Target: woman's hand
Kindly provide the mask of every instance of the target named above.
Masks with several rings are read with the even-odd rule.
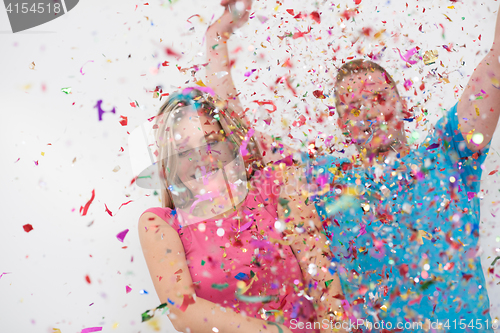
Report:
[[[214,30],[223,38],[227,40],[235,29],[239,28],[248,21],[252,3],[252,0],[222,0],[221,5],[225,7],[225,11],[219,19],[209,27],[209,30]]]

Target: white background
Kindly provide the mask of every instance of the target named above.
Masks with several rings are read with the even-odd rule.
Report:
[[[141,324],[141,313],[159,305],[140,247],[136,224],[141,213],[149,207],[160,206],[159,196],[130,184],[133,177],[128,154],[127,133],[154,114],[162,102],[152,97],[155,86],[161,86],[164,92],[171,92],[203,78],[203,72],[181,71],[176,67],[187,68],[205,63],[205,46],[203,36],[207,26],[223,12],[215,0],[187,0],[152,2],[82,0],[74,9],[60,18],[24,32],[12,34],[6,12],[0,9],[0,167],[0,197],[2,229],[0,233],[0,274],[7,271],[0,279],[0,331],[5,332],[51,332],[58,327],[62,333],[79,332],[86,327],[103,327],[103,332],[174,332],[166,316],[157,315],[153,321]],[[236,60],[233,78],[250,113],[254,112],[261,129],[268,116],[264,108],[259,108],[253,100],[274,100],[278,108],[266,130],[278,135],[291,133],[296,142],[310,143],[319,133],[318,144],[325,135],[340,135],[335,127],[336,117],[327,117],[325,104],[334,105],[331,97],[322,101],[312,96],[315,89],[329,96],[341,59],[362,54],[382,52],[378,61],[398,80],[398,88],[412,106],[420,101],[429,112],[428,123],[408,124],[408,131],[423,133],[449,108],[455,104],[475,67],[492,44],[498,1],[489,0],[454,3],[442,0],[406,1],[362,1],[355,19],[340,21],[341,13],[348,8],[356,8],[354,1],[280,1],[260,0],[253,3],[254,16],[230,41],[231,58]],[[499,261],[492,275],[486,271],[496,256],[500,237],[496,223],[500,212],[499,173],[487,175],[500,167],[500,137],[496,135],[483,171],[481,228],[482,260],[490,296],[492,317],[500,317]],[[425,66],[421,60],[408,69],[396,48],[403,54],[417,45],[422,56],[425,50],[438,50],[440,59],[433,65]],[[286,9],[294,9],[294,14],[321,12],[321,25],[308,18],[296,21]],[[116,114],[106,113],[99,122],[95,105],[100,99],[104,110],[116,109]],[[297,97],[283,84],[276,84],[276,79],[287,75],[297,93]],[[305,30],[311,26],[311,33],[300,39],[278,37]],[[91,197],[92,189],[97,194],[85,217],[79,211]],[[308,118],[306,125],[288,130],[301,113]],[[411,79],[417,92],[404,90],[404,79]],[[183,56],[177,59],[165,53],[166,46]],[[115,236],[126,229],[130,230],[122,244]],[[362,36],[362,27],[372,27],[371,37]],[[120,115],[128,118],[128,126],[119,125]],[[29,223],[35,228],[27,234],[22,226]],[[281,67],[290,57],[293,68]],[[323,115],[323,124],[315,125],[318,115]],[[60,89],[71,87],[71,94],[65,94]],[[253,69],[257,70],[249,77],[243,75]],[[450,80],[446,84],[436,73]],[[452,52],[446,51],[442,45],[449,45]],[[418,89],[423,79],[425,91]],[[140,107],[129,106],[136,100]],[[134,200],[120,209],[120,204]],[[379,38],[372,37],[383,29]],[[133,289],[127,295],[126,285]],[[160,65],[169,60],[169,67]],[[113,215],[106,213],[105,204]]]

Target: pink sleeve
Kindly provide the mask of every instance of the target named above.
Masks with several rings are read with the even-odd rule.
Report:
[[[143,214],[147,212],[150,212],[155,214],[159,217],[164,221],[170,225],[177,231],[180,227],[178,220],[174,211],[169,208],[155,207],[152,208],[150,208],[143,212]]]

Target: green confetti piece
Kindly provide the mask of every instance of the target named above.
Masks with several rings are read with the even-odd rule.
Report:
[[[435,283],[436,282],[432,280],[428,280],[430,281],[427,281],[420,286],[421,291],[422,290],[424,290],[428,289],[431,285]]]
[[[283,333],[283,331],[281,327],[277,324],[273,322],[269,321],[266,321],[267,324],[276,326],[278,328],[278,332],[281,333]]]
[[[62,88],[61,91],[67,94],[70,94],[71,92],[71,87],[65,87],[67,88]]]
[[[204,266],[206,262],[203,260],[201,262],[202,267],[203,266]]]
[[[215,48],[220,44],[216,44],[212,46],[212,49],[215,50]]]
[[[330,280],[326,281],[325,282],[325,287],[328,288],[329,286],[333,281],[333,279]]]
[[[215,289],[219,290],[223,290],[229,287],[229,285],[227,282],[223,284],[215,284],[217,283],[212,284],[212,288]]]
[[[500,259],[500,256],[497,256],[491,264],[491,266],[494,266],[498,259]]]
[[[270,302],[273,298],[273,296],[249,296],[238,294],[236,294],[236,297],[240,300],[250,303],[259,303],[259,302],[263,303]]]

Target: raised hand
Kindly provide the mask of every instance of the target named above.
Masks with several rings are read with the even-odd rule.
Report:
[[[221,5],[225,7],[225,10],[221,17],[208,29],[215,30],[222,38],[228,39],[235,29],[239,28],[248,21],[252,3],[252,0],[222,0]]]

